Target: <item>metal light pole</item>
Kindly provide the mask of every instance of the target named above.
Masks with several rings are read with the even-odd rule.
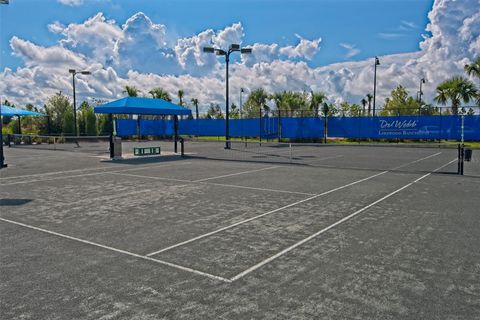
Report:
[[[377,66],[380,65],[380,61],[379,61],[378,57],[375,57],[374,70],[374,83],[373,100],[373,116],[375,116],[376,104],[376,78]]]
[[[240,112],[240,119],[244,118],[242,116],[243,111],[242,102],[242,93],[244,93],[244,88],[241,88],[240,91],[240,102],[239,106]]]
[[[3,131],[2,133],[3,127],[3,121],[1,111],[1,105],[2,101],[1,96],[0,94],[0,169],[3,168],[7,167],[7,165],[5,162],[3,146]]]
[[[73,96],[73,106],[74,126],[74,135],[77,136],[78,136],[77,122],[76,107],[76,99],[75,80],[75,76],[78,74],[89,75],[92,73],[89,71],[77,71],[74,69],[69,69],[69,73],[73,74],[72,75]]]
[[[419,93],[419,103],[423,102],[422,101],[422,97],[423,93],[422,88],[422,84],[425,84],[426,82],[425,78],[423,78],[420,80]]]
[[[253,50],[250,48],[240,48],[240,44],[231,44],[228,50],[221,49],[212,47],[204,47],[202,52],[209,53],[214,53],[218,56],[225,56],[226,68],[226,127],[225,134],[226,142],[225,149],[230,149],[229,124],[229,68],[230,54],[234,52],[239,52],[242,54],[250,54]]]
[[[2,134],[3,126],[3,122],[1,112],[1,95],[0,98],[0,169],[8,166],[5,163],[4,153],[3,146],[3,132]],[[10,1],[6,0],[0,0],[0,4],[4,4],[8,5]],[[0,21],[3,21],[3,19],[0,19]]]

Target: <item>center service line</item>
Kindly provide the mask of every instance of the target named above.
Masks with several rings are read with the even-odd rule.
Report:
[[[398,189],[383,197],[368,205],[345,217],[341,219],[327,227],[315,233],[272,256],[266,259],[229,279],[233,282],[254,271],[289,252],[294,249],[313,239],[331,229],[349,220],[362,212],[400,192],[405,189],[429,176],[433,173],[457,161],[457,159],[455,159],[436,169],[431,172],[424,175]]]
[[[314,195],[310,197],[287,205],[273,210],[238,222],[204,234],[176,244],[160,250],[148,254],[145,256],[152,256],[192,242],[215,234],[232,228],[237,226],[260,218],[274,213],[297,205],[314,199],[319,197],[348,187],[365,181],[386,173],[389,171],[384,171],[374,175],[364,178],[342,186],[335,188],[319,194]]]
[[[397,169],[429,158],[441,154],[437,153],[420,159],[415,160],[397,167],[393,168],[353,182],[324,192],[282,207],[273,210],[253,217],[218,229],[208,233],[203,234],[185,241],[176,244],[159,250],[148,254],[145,256],[151,256],[173,249],[215,234],[235,227],[242,224],[249,222],[274,213],[297,205],[314,199],[318,197],[326,195],[334,192],[351,186],[371,179],[389,172]]]

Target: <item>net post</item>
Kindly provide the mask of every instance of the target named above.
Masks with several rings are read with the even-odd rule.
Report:
[[[462,144],[458,144],[458,161],[457,170],[457,174],[462,175],[464,174],[464,145]]]
[[[291,164],[292,162],[293,157],[292,152],[292,145],[293,144],[289,143],[289,150],[290,160],[289,158],[290,162]]]

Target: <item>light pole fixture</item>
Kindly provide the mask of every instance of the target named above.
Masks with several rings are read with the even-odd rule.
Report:
[[[374,71],[374,83],[373,100],[373,116],[375,116],[376,104],[376,80],[377,66],[380,65],[380,61],[379,61],[378,57],[375,56]]]
[[[78,74],[89,75],[92,73],[89,71],[77,71],[74,69],[69,69],[69,73],[73,74],[72,75],[73,96],[73,106],[74,126],[74,135],[77,136],[78,136],[77,122],[76,107],[76,99],[75,80],[75,76]]]
[[[225,136],[226,140],[225,149],[230,149],[229,124],[229,68],[230,54],[234,52],[239,52],[242,54],[250,54],[253,50],[250,48],[241,48],[239,44],[231,44],[228,50],[221,49],[212,47],[204,47],[202,52],[209,53],[214,53],[218,56],[225,56],[226,68],[226,125]]]

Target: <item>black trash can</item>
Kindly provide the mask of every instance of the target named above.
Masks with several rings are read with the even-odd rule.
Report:
[[[465,161],[471,161],[472,155],[472,149],[465,149],[465,153],[464,158]]]

